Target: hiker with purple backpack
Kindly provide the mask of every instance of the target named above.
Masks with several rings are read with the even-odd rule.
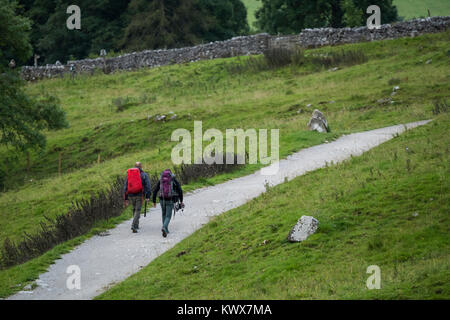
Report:
[[[172,213],[174,206],[176,202],[180,201],[181,207],[184,207],[183,200],[183,192],[181,186],[169,168],[161,173],[160,179],[157,183],[153,195],[153,206],[156,207],[156,197],[159,191],[159,198],[162,211],[162,224],[163,222],[162,233],[163,237],[167,237],[168,232],[168,226],[172,217]]]

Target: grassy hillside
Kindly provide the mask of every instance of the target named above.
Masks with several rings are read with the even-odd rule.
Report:
[[[13,154],[4,150],[0,154],[1,164],[8,158],[9,179],[14,188],[0,194],[0,241],[8,237],[14,240],[20,239],[24,232],[32,233],[37,230],[45,215],[51,217],[65,213],[75,199],[84,199],[106,187],[137,160],[141,160],[148,172],[159,171],[170,165],[170,152],[175,143],[169,142],[172,131],[178,128],[192,129],[194,120],[203,120],[203,129],[250,128],[280,129],[281,157],[294,151],[332,139],[342,134],[376,128],[399,123],[432,118],[433,100],[449,96],[449,46],[450,32],[407,39],[350,45],[339,47],[308,50],[308,55],[341,50],[341,48],[362,50],[368,56],[368,62],[332,72],[310,66],[288,67],[275,70],[234,72],[232,66],[245,63],[249,57],[207,61],[108,75],[83,76],[73,81],[69,79],[51,79],[28,85],[27,89],[31,94],[50,93],[57,96],[67,113],[71,127],[61,131],[48,133],[48,148],[41,154],[31,154],[30,171],[26,171],[26,158],[12,161]],[[0,288],[15,291],[14,283],[22,283],[48,265],[48,259],[30,272],[29,265],[0,272]],[[306,126],[314,107],[324,112],[332,128],[332,133],[320,134],[307,131]],[[189,190],[248,173],[258,166],[248,166],[241,171],[202,180],[185,187]],[[169,110],[175,112],[179,118],[165,122],[153,121],[155,114],[168,114]],[[377,101],[390,96],[394,84],[401,87],[392,104]],[[62,153],[63,175],[58,177],[58,152]],[[127,97],[129,102],[120,104],[115,99]],[[125,111],[116,112],[117,105],[125,106]],[[97,164],[97,154],[101,154],[101,163]],[[56,249],[51,256],[61,252]]]
[[[245,5],[247,9],[247,17],[249,25],[251,29],[257,29],[254,27],[254,23],[256,20],[255,13],[257,10],[262,4],[262,2],[258,0],[242,0],[242,1]]]
[[[430,10],[431,16],[446,16],[450,15],[450,2],[446,0],[394,0],[394,4],[398,7],[399,16],[409,19],[428,16],[428,9]]]
[[[446,0],[394,0],[394,5],[396,5],[398,9],[399,16],[407,20],[409,19],[428,16],[428,9],[430,10],[431,16],[446,16],[450,15],[450,1]],[[248,12],[248,19],[250,26],[253,26],[253,22],[256,20],[255,13],[261,5],[261,1],[255,0],[243,0],[243,1],[247,8]]]
[[[158,258],[138,273],[101,295],[100,299],[407,299],[450,299],[450,240],[448,236],[450,225],[449,138],[450,117],[446,114],[436,118],[431,124],[411,131],[384,144],[359,157],[338,165],[318,170],[271,189],[260,197],[243,206],[212,219],[206,226]],[[319,220],[319,231],[301,243],[292,244],[287,241],[287,233],[301,215],[312,215]],[[381,268],[381,290],[368,290],[366,268],[374,264]]]

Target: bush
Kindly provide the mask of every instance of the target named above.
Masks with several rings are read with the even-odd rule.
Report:
[[[290,65],[295,65],[299,66],[305,63],[305,57],[304,50],[300,48],[285,48],[280,47],[276,48],[270,48],[264,52],[264,57],[268,67],[274,69]]]
[[[290,65],[292,62],[292,51],[288,49],[284,48],[270,48],[264,52],[264,57],[268,67],[273,68],[273,69]]]
[[[188,184],[205,178],[209,178],[222,173],[228,173],[233,171],[244,166],[245,165],[237,164],[238,157],[234,154],[234,160],[233,164],[226,164],[226,155],[223,155],[223,160],[224,164],[206,164],[203,159],[202,164],[183,164],[174,168],[173,172],[181,184]],[[150,181],[152,186],[155,186],[160,179],[160,174],[155,173],[150,176]]]
[[[138,106],[144,104],[150,104],[155,103],[157,99],[156,95],[149,96],[146,94],[142,94],[141,96],[137,97],[119,97],[112,99],[112,106],[114,106],[116,110],[116,112],[121,112],[126,110],[131,107],[136,106]]]
[[[441,101],[436,100],[434,103],[433,112],[434,115],[437,115],[441,113],[445,113],[448,112],[449,107],[448,102],[443,100]]]
[[[397,78],[392,78],[388,81],[388,85],[392,86],[393,85],[397,85],[401,83],[401,80]]]
[[[32,235],[25,233],[22,240],[17,243],[12,242],[9,238],[6,238],[0,250],[0,267],[4,268],[23,263],[44,253],[59,244],[87,233],[93,226],[96,222],[119,216],[123,211],[123,178],[118,177],[109,190],[103,191],[87,200],[84,200],[74,203],[68,213],[58,216],[53,220],[46,217],[47,223],[41,222],[40,229],[36,234]],[[202,164],[191,164],[175,167],[174,173],[181,184],[187,184],[198,180],[202,178],[209,178],[221,173],[231,172],[244,165],[237,164],[238,157],[234,155],[234,164],[225,164],[226,156],[223,154],[224,164],[207,164],[203,162]],[[152,186],[156,185],[160,178],[159,173],[150,174],[150,181]],[[0,179],[2,173],[0,168]]]
[[[367,57],[362,50],[345,50],[328,52],[307,56],[302,48],[298,47],[292,48],[286,48],[278,47],[276,48],[271,48],[265,51],[263,56],[253,57],[249,57],[243,63],[239,57],[236,63],[229,64],[226,68],[231,73],[241,73],[251,71],[256,72],[276,69],[288,66],[297,66],[310,65],[319,68],[327,68],[341,66],[350,66],[367,62]]]
[[[342,50],[340,51],[335,51],[317,55],[310,56],[308,59],[313,65],[327,68],[341,66],[350,66],[360,64],[367,62],[367,57],[362,50]]]
[[[175,168],[175,175],[179,177],[181,183],[186,184],[190,183],[202,178],[207,178],[212,177],[219,174],[231,172],[239,168],[245,166],[243,165],[237,164],[238,155],[234,155],[234,160],[233,164],[226,164],[226,157],[227,156],[223,155],[223,164],[206,164],[203,159],[203,164],[189,164],[187,165],[183,164],[180,166]]]
[[[116,112],[121,112],[127,109],[130,105],[130,100],[128,96],[124,98],[123,97],[119,97],[112,100],[112,104],[116,107]]]
[[[97,195],[93,195],[90,200],[84,200],[74,203],[68,213],[58,216],[53,220],[45,216],[47,223],[41,222],[40,226],[41,230],[34,235],[24,233],[23,239],[17,243],[12,242],[9,238],[6,238],[1,249],[0,267],[4,268],[23,263],[44,253],[59,244],[87,233],[97,221],[105,220],[110,218],[119,216],[123,210],[123,203],[122,188],[124,182],[122,178],[118,178],[109,190],[101,192]]]
[[[258,72],[263,71],[268,69],[266,62],[263,57],[259,56],[256,57],[250,56],[243,62],[242,62],[240,57],[237,57],[237,61],[230,64],[227,64],[225,68],[229,73],[234,74],[239,74],[244,73],[249,71],[254,72]]]

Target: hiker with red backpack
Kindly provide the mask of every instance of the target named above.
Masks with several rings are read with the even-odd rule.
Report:
[[[155,189],[153,193],[153,207],[156,207],[156,197],[159,191],[159,198],[162,211],[162,221],[163,225],[161,230],[163,237],[167,237],[168,232],[168,226],[172,217],[172,212],[174,208],[174,204],[180,200],[181,207],[184,207],[183,200],[183,192],[181,186],[169,168],[161,173],[160,178],[156,185]]]
[[[135,167],[127,170],[127,177],[126,177],[123,190],[124,194],[125,206],[128,206],[130,200],[133,207],[133,220],[131,229],[135,234],[139,228],[139,222],[141,211],[142,205],[144,202],[144,196],[146,203],[150,201],[151,192],[151,188],[150,181],[148,174],[142,170],[142,165],[140,162],[136,162]]]

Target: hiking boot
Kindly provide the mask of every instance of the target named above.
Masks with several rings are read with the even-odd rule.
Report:
[[[167,237],[167,234],[165,230],[164,229],[160,230],[162,231],[162,235],[164,238]]]
[[[132,229],[133,234],[134,233],[137,233],[137,230],[136,229]]]

